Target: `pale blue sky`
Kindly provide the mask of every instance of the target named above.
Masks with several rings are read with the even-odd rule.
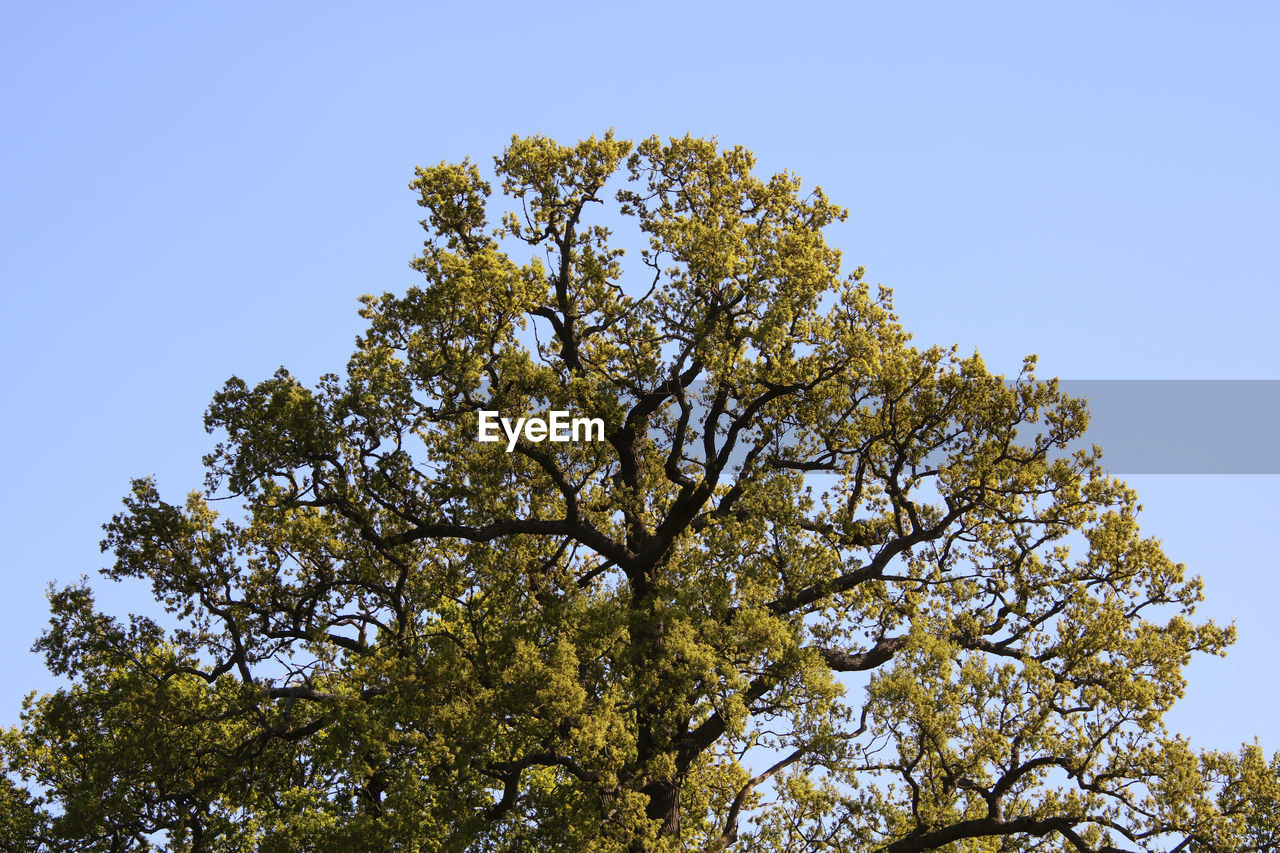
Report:
[[[307,380],[344,365],[359,327],[356,296],[412,284],[407,261],[420,244],[415,198],[406,187],[414,165],[496,154],[511,134],[545,133],[566,141],[614,127],[624,136],[696,133],[753,148],[765,170],[791,169],[852,210],[829,238],[895,292],[899,313],[918,341],[980,349],[993,369],[1015,371],[1024,353],[1038,352],[1042,374],[1074,378],[1279,378],[1274,319],[1280,311],[1280,95],[1280,5],[1272,3],[910,3],[525,4],[493,2],[473,11],[397,2],[371,10],[330,3],[190,4],[8,4],[0,31],[0,281],[4,285],[1,533],[6,544],[0,618],[6,650],[0,686],[0,723],[14,722],[22,693],[54,685],[28,647],[45,622],[44,585],[94,573],[103,563],[96,546],[132,476],[153,474],[171,500],[201,484],[202,412],[212,392],[232,373],[256,381],[283,364]],[[1132,476],[1148,509],[1144,526],[1207,580],[1209,615],[1238,623],[1241,640],[1228,659],[1196,662],[1190,692],[1172,722],[1202,745],[1229,748],[1257,734],[1269,750],[1280,749],[1275,649],[1280,643],[1280,561],[1275,552],[1278,476]],[[137,589],[103,595],[120,608],[144,606]]]

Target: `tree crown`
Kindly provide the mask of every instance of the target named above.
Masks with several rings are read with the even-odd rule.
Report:
[[[638,850],[1274,850],[1278,759],[1267,765],[1259,750],[1197,755],[1160,722],[1183,688],[1181,670],[1193,652],[1222,653],[1233,632],[1190,618],[1202,587],[1138,530],[1135,492],[1103,473],[1098,450],[1066,452],[1088,425],[1085,406],[1034,375],[1034,357],[1011,383],[953,349],[912,347],[883,288],[875,292],[822,236],[846,212],[787,172],[760,179],[749,151],[691,137],[630,143],[608,134],[566,147],[544,137],[515,138],[493,164],[505,210],[474,162],[419,168],[412,184],[426,213],[421,287],[362,299],[368,325],[346,370],[309,389],[284,370],[253,386],[233,377],[213,399],[205,423],[223,439],[207,458],[207,489],[173,505],[142,479],[107,528],[108,577],[147,579],[166,617],[117,619],[99,612],[85,583],[53,591],[51,627],[37,644],[70,687],[28,702],[22,726],[4,734],[5,763],[40,795],[6,782],[16,849],[177,850],[633,851]],[[480,411],[519,417],[559,410],[602,420],[605,441],[477,441]],[[223,519],[209,501],[232,496],[244,517]],[[631,267],[615,232],[632,228]]]

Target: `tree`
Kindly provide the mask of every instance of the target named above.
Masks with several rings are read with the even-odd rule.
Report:
[[[22,724],[4,735],[10,834],[34,850],[328,851],[750,851],[1275,850],[1280,757],[1269,766],[1259,750],[1199,755],[1161,726],[1192,652],[1222,653],[1233,632],[1190,619],[1202,587],[1138,530],[1135,492],[1103,473],[1098,450],[1065,452],[1087,427],[1086,407],[1034,375],[1034,357],[1011,384],[953,349],[911,347],[883,289],[873,293],[859,268],[846,277],[822,230],[846,213],[788,173],[756,178],[750,152],[694,138],[628,143],[610,135],[565,147],[543,137],[515,138],[494,164],[509,210],[490,227],[491,188],[471,161],[417,170],[427,243],[413,263],[425,285],[363,300],[368,325],[346,370],[309,389],[283,369],[253,387],[233,377],[213,399],[205,424],[224,439],[207,458],[207,488],[173,505],[142,479],[106,528],[107,577],[149,580],[164,616],[115,618],[99,612],[86,582],[51,591],[52,625],[36,645],[69,687],[27,701]],[[558,411],[602,421],[605,440],[550,441],[534,428],[496,442],[478,441],[481,411],[517,418]],[[626,276],[614,232],[626,226],[645,244]]]

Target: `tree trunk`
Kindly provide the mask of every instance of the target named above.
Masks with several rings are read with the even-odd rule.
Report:
[[[646,810],[646,815],[649,819],[662,821],[661,831],[663,835],[678,835],[680,831],[679,785],[671,781],[654,781],[645,786],[641,791],[650,797]]]

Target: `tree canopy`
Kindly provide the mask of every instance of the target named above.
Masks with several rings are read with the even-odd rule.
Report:
[[[173,504],[141,478],[106,528],[107,578],[149,581],[156,612],[119,618],[99,611],[87,580],[51,591],[51,626],[36,644],[67,687],[27,701],[20,725],[4,733],[0,840],[15,850],[134,851],[882,851],[1265,851],[1280,845],[1280,755],[1201,753],[1162,726],[1193,652],[1222,653],[1233,631],[1191,619],[1202,585],[1138,530],[1136,493],[1104,471],[1098,449],[1068,451],[1088,426],[1086,406],[1035,377],[1033,356],[1010,382],[954,349],[913,347],[883,289],[872,289],[823,237],[846,211],[789,173],[757,177],[751,152],[696,138],[626,142],[609,134],[570,145],[519,136],[493,161],[499,195],[472,161],[416,170],[427,240],[412,264],[426,281],[402,294],[363,297],[367,326],[345,371],[308,388],[283,368],[255,386],[233,377],[211,401],[205,424],[221,441],[206,459],[206,487]],[[555,411],[602,420],[605,440],[479,442],[480,412],[529,417]]]

